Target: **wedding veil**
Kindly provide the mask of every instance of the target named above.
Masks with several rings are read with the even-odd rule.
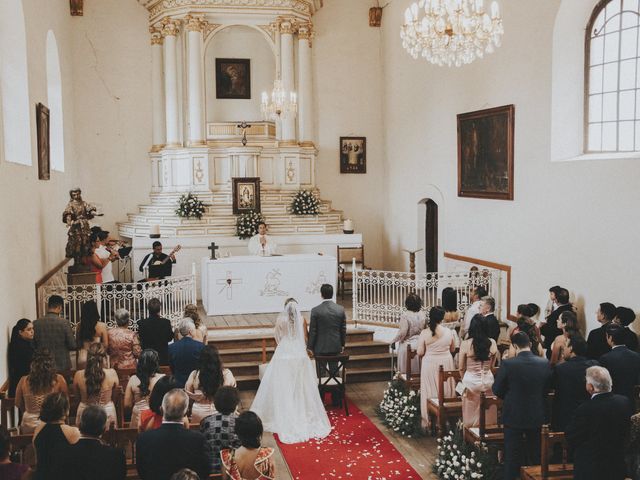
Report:
[[[304,345],[303,322],[302,316],[298,310],[298,305],[296,299],[289,299],[286,304],[283,312],[280,313],[276,321],[275,333],[276,341],[279,343],[284,340],[297,341],[301,341]]]

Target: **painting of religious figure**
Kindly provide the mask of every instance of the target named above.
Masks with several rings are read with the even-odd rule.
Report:
[[[50,115],[49,110],[45,105],[38,103],[36,107],[37,137],[38,157],[38,178],[41,180],[50,180]]]
[[[245,177],[241,178],[233,177],[233,184],[232,192],[233,198],[233,214],[240,214],[252,211],[260,212],[260,177]]]
[[[250,67],[250,59],[230,59],[216,58],[216,99],[251,99]]]
[[[366,137],[340,137],[340,173],[366,173]]]
[[[468,197],[508,200],[514,200],[514,104],[457,115],[458,151],[458,197]]]

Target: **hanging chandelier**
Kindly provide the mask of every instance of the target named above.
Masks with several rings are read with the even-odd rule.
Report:
[[[288,118],[297,114],[297,95],[294,91],[286,92],[283,88],[281,80],[277,79],[274,82],[274,86],[270,96],[267,92],[262,92],[261,111],[264,119],[269,119],[274,120]]]
[[[431,63],[441,66],[459,66],[473,62],[477,58],[482,58],[485,53],[492,53],[496,47],[500,46],[504,31],[497,1],[492,1],[490,14],[484,10],[484,0],[421,0],[412,4],[405,12],[405,21],[401,29],[402,45],[415,60],[421,56]]]

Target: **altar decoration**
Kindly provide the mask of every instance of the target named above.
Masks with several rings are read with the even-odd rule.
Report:
[[[241,239],[245,239],[249,238],[258,233],[258,225],[260,222],[264,222],[264,218],[262,214],[258,212],[254,211],[248,211],[250,212],[243,213],[238,216],[236,226],[236,235]]]
[[[296,193],[292,200],[291,207],[291,212],[296,215],[317,215],[320,211],[320,200],[315,196],[311,190],[301,190]]]
[[[200,220],[205,212],[206,208],[206,205],[190,192],[186,194],[181,195],[175,213],[179,218],[195,218]]]
[[[411,438],[421,436],[422,434],[420,407],[420,395],[415,391],[410,389],[396,376],[392,382],[388,383],[388,387],[383,394],[383,398],[376,411],[378,415],[385,425],[401,435]]]

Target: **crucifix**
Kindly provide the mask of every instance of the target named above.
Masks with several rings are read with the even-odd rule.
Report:
[[[242,279],[237,278],[233,278],[233,275],[231,271],[226,271],[226,278],[222,279],[218,279],[216,282],[217,285],[222,285],[222,287],[218,293],[220,294],[226,290],[226,294],[227,300],[233,300],[233,291],[232,289],[234,284],[242,284]]]
[[[252,126],[245,121],[243,121],[243,122],[237,125],[237,127],[242,129],[242,145],[246,147],[247,141],[246,130]]]
[[[70,0],[70,10],[71,16],[83,16],[83,0]]]
[[[211,249],[211,260],[215,260],[216,258],[216,250],[220,249],[218,248],[220,247],[216,246],[215,242],[211,242],[211,246],[207,247],[210,251]]]

